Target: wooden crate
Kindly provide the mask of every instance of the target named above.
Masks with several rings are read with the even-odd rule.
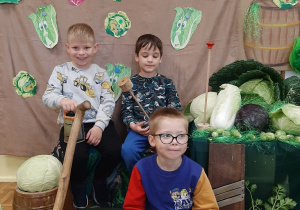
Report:
[[[244,189],[245,167],[245,145],[239,144],[214,143],[210,143],[209,148],[208,172],[208,176],[217,199],[220,210],[244,210],[245,206],[244,197]]]

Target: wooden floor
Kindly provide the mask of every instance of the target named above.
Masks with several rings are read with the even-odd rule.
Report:
[[[0,182],[0,203],[2,206],[3,210],[12,210],[12,208],[14,192],[16,186],[16,182],[10,183]]]

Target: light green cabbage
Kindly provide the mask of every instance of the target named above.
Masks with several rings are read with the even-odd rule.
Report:
[[[291,134],[300,135],[300,106],[298,106],[291,104],[287,104],[285,105],[279,109],[270,113],[269,114],[271,122],[271,126],[275,129],[284,131],[289,134]]]
[[[217,97],[216,105],[213,109],[212,114],[210,119],[210,123],[211,127],[216,128],[220,128],[227,129],[231,128],[234,124],[234,119],[235,121],[236,114],[239,109],[241,105],[241,100],[240,89],[236,86],[229,84],[223,84],[220,86],[223,90],[220,91]]]
[[[16,177],[17,181],[17,185],[20,190],[28,192],[40,192],[52,189],[58,186],[59,181],[61,173],[62,165],[60,161],[56,158],[50,155],[38,155],[30,158],[26,161],[18,168]]]
[[[266,103],[270,104],[274,103],[274,87],[271,79],[257,78],[259,79],[253,79],[246,82],[239,87],[241,89],[241,93],[244,94],[256,94],[263,98],[266,102]]]
[[[192,100],[190,108],[190,112],[194,119],[194,122],[196,125],[203,122],[204,115],[205,101],[205,93],[204,93]],[[217,93],[215,92],[208,92],[207,97],[207,98],[206,117],[205,122],[209,123],[211,114],[214,107],[216,103],[217,97]]]

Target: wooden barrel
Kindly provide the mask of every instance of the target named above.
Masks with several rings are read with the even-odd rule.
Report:
[[[281,66],[289,63],[289,56],[292,50],[294,41],[299,35],[299,17],[298,4],[286,9],[282,9],[275,5],[272,0],[261,0],[255,2],[259,9],[255,12],[248,10],[244,20],[244,42],[245,54],[247,59],[253,59],[267,66]],[[257,22],[254,18],[258,18]],[[254,4],[253,2],[249,8]]]
[[[52,210],[54,205],[57,192],[58,188],[57,187],[51,190],[41,192],[31,193],[22,191],[17,187],[16,187],[14,192],[13,205],[13,210],[31,210],[35,209],[48,210]],[[64,205],[64,210],[70,210],[74,209],[73,204],[73,198],[71,193],[70,190],[67,193]]]

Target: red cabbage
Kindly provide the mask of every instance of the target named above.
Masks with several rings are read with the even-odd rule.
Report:
[[[261,131],[265,130],[268,126],[269,122],[269,116],[266,110],[262,106],[255,104],[246,104],[240,108],[236,115],[235,122],[234,124],[236,128],[242,131],[246,131],[253,130]]]

